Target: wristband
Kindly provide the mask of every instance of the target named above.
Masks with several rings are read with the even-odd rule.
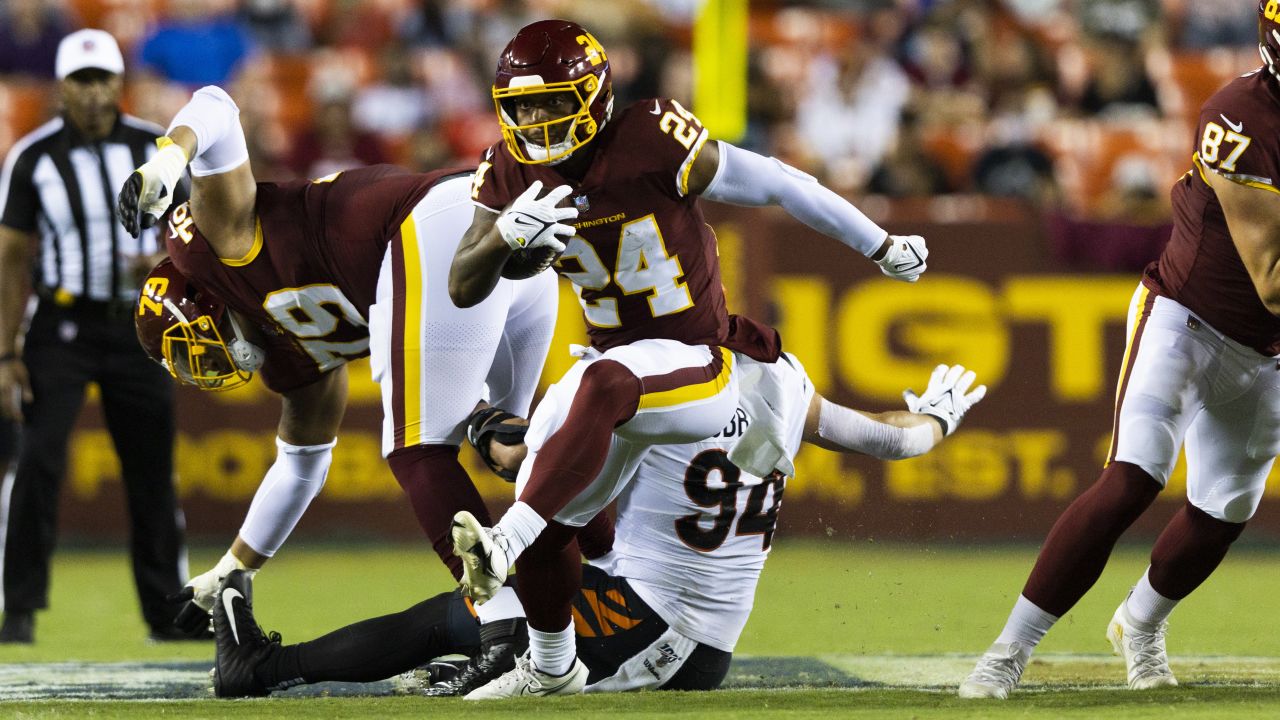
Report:
[[[0,354],[0,363],[5,363],[14,361],[19,360],[19,355],[15,352],[9,352],[11,353]]]

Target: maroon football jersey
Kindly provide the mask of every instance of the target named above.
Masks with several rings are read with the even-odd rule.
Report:
[[[368,309],[374,302],[379,271],[386,247],[415,206],[438,180],[458,170],[417,174],[386,165],[345,171],[319,180],[257,184],[256,204],[257,228],[253,249],[242,259],[219,259],[196,225],[185,204],[172,211],[166,241],[172,261],[184,275],[257,324],[267,355],[261,374],[268,388],[280,393],[308,384],[333,367],[369,354]]]
[[[634,103],[611,120],[593,141],[595,155],[581,182],[564,179],[552,166],[519,163],[501,141],[487,150],[476,172],[472,197],[478,204],[499,212],[538,179],[549,189],[567,183],[575,189],[570,199],[580,214],[571,224],[577,229],[555,269],[572,282],[582,304],[591,341],[597,348],[606,349],[641,339],[672,339],[691,344],[722,344],[729,330],[715,237],[687,186],[690,168],[709,136],[696,117],[673,99],[652,99]]]
[[[1151,289],[1182,304],[1229,337],[1266,355],[1280,354],[1280,319],[1266,310],[1232,240],[1221,205],[1205,179],[1205,173],[1216,172],[1232,181],[1270,192],[1280,192],[1280,89],[1268,73],[1258,70],[1234,80],[1211,97],[1201,109],[1192,169],[1173,186],[1172,197],[1175,220],[1172,236],[1161,257],[1147,268],[1144,281]]]

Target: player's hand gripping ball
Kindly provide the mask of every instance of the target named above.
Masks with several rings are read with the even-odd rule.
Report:
[[[501,271],[502,277],[514,280],[520,280],[534,277],[550,268],[560,256],[561,252],[550,246],[540,246],[532,248],[523,248],[513,251],[505,263]]]

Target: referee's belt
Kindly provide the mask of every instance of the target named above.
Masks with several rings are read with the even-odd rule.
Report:
[[[42,301],[64,310],[102,317],[128,317],[131,313],[132,302],[128,300],[99,300],[76,295],[63,288],[38,288],[35,293]]]

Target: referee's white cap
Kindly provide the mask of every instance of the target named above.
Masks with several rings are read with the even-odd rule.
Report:
[[[88,68],[102,69],[115,74],[122,74],[124,70],[124,61],[118,45],[114,37],[105,31],[96,29],[84,29],[72,33],[63,38],[59,45],[55,62],[56,77],[60,80],[77,71]]]

